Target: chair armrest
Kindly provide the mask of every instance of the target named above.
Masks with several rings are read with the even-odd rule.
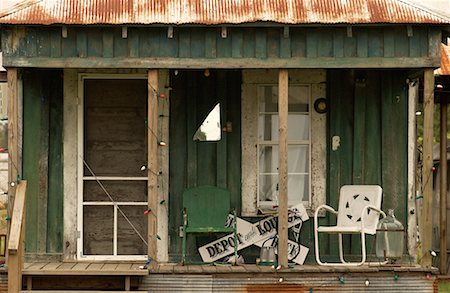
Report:
[[[363,217],[368,209],[372,210],[383,216],[384,219],[386,216],[386,215],[383,211],[372,205],[368,205],[364,207],[361,213],[361,219],[363,219]]]
[[[318,214],[321,209],[323,209],[327,211],[336,215],[339,213],[336,211],[331,207],[327,205],[320,205],[316,210],[314,214],[314,227],[317,231],[318,225]]]
[[[314,214],[314,218],[317,218],[318,214],[321,209],[325,209],[327,211],[336,215],[339,213],[330,206],[326,205],[320,205],[316,210]]]
[[[364,223],[364,217],[369,209],[374,211],[378,213],[378,214],[383,216],[384,219],[386,216],[386,215],[383,211],[372,205],[367,205],[362,209],[361,216],[361,229],[363,230],[365,226]]]

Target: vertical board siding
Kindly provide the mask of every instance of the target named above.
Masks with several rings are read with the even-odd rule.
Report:
[[[334,207],[338,207],[338,197],[340,186],[347,184],[380,184],[383,189],[383,202],[382,209],[395,208],[397,218],[406,226],[407,170],[407,92],[404,73],[400,71],[379,71],[329,70],[328,75],[328,93],[330,101],[328,145],[328,156],[329,167],[328,177],[327,203]],[[344,237],[345,244],[348,248],[346,252],[356,255],[360,252],[360,242],[359,237]],[[337,256],[337,237],[330,237],[328,244],[328,253],[332,256]],[[340,136],[340,146],[335,150],[331,149],[333,136]],[[374,253],[372,246],[373,242],[370,238],[367,243],[369,253]],[[329,217],[321,220],[334,224],[334,219]]]
[[[179,261],[181,245],[178,229],[181,224],[182,198],[183,191],[188,188],[203,185],[221,186],[227,188],[231,194],[231,206],[240,210],[241,195],[240,190],[241,180],[240,171],[241,167],[240,152],[240,90],[241,82],[240,71],[222,71],[210,70],[210,76],[205,76],[204,71],[194,71],[180,70],[177,75],[172,71],[171,78],[171,85],[173,89],[171,93],[170,122],[170,186],[170,207],[171,215],[169,219],[170,247],[169,251],[170,257],[173,261]],[[221,102],[221,127],[225,126],[226,120],[232,123],[232,132],[222,132],[222,139],[217,142],[203,142],[193,141],[193,135],[217,102]],[[192,236],[187,241],[189,255],[196,258],[198,243]],[[201,237],[199,241],[206,241]]]
[[[63,133],[62,129],[63,125],[63,77],[61,71],[53,71],[49,80],[50,85],[49,128],[48,181],[47,227],[47,252],[52,253],[61,253],[63,250],[63,163],[62,157],[63,153]]]
[[[50,53],[49,57],[53,58],[57,58],[61,56],[61,31],[57,29],[51,29],[50,32]],[[45,44],[48,45],[48,44],[49,43]]]
[[[408,37],[406,26],[374,27],[352,27],[352,36],[347,35],[347,27],[289,27],[289,34],[285,36],[283,28],[274,28],[228,27],[226,37],[221,36],[221,27],[173,27],[173,36],[169,39],[167,27],[131,27],[127,29],[127,37],[123,39],[120,27],[68,27],[68,37],[63,39],[61,29],[53,27],[31,27],[8,28],[2,30],[2,48],[4,56],[63,58],[67,57],[142,58],[160,58],[164,57],[179,58],[235,58],[279,59],[308,57],[315,58],[345,58],[395,57],[399,58],[412,57],[416,58],[437,56],[439,49],[434,43],[439,33],[435,28],[413,26],[413,35]]]
[[[23,74],[24,91],[23,96],[24,117],[23,132],[23,177],[28,181],[27,200],[26,253],[62,253],[63,218],[62,150],[62,73],[58,71],[28,71]]]

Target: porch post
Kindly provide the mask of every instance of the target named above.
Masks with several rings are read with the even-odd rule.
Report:
[[[440,161],[440,274],[447,274],[447,237],[446,233],[447,223],[447,101],[445,96],[443,95],[440,102]]]
[[[18,90],[18,72],[17,68],[10,68],[7,70],[8,90],[8,152],[8,216],[11,216],[12,209],[14,201],[14,197],[17,184],[18,168],[17,170],[18,162]]]
[[[148,256],[151,261],[151,266],[156,265],[157,251],[157,215],[158,207],[157,203],[158,199],[157,188],[157,179],[158,169],[157,150],[158,144],[157,129],[157,124],[158,84],[158,70],[153,69],[148,71],[148,118],[147,116],[148,124],[148,167],[148,207],[150,212],[148,214]]]
[[[279,128],[279,182],[278,205],[278,264],[285,268],[288,268],[288,182],[287,178],[288,168],[288,147],[287,143],[288,125],[288,69],[279,69],[278,100]]]
[[[433,165],[432,155],[433,139],[433,123],[434,101],[434,78],[433,69],[428,68],[424,70],[424,99],[423,103],[424,107],[423,143],[423,161],[422,178],[423,200],[422,232],[421,238],[422,246],[422,267],[430,268],[432,264],[431,252],[432,244],[432,212],[433,186],[433,173],[432,169]]]

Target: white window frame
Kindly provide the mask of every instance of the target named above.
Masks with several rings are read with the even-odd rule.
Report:
[[[139,205],[144,207],[148,207],[148,202],[118,202],[116,207],[112,202],[95,202],[91,201],[86,204],[83,200],[83,193],[84,181],[97,180],[92,176],[84,176],[83,172],[84,168],[83,157],[84,159],[84,82],[88,79],[142,79],[147,80],[147,75],[143,74],[106,74],[82,73],[78,75],[78,107],[77,136],[78,140],[77,177],[78,202],[77,213],[77,228],[78,232],[77,251],[77,258],[85,260],[112,260],[116,261],[127,260],[133,261],[134,260],[142,261],[147,259],[147,255],[117,255],[117,229],[118,211],[117,207],[122,205],[126,206],[135,205]],[[83,210],[84,206],[114,206],[113,233],[113,254],[109,255],[83,255]],[[129,180],[148,181],[148,177],[144,176],[140,177],[98,176],[97,179],[105,181],[120,181]]]
[[[308,146],[308,172],[307,176],[308,180],[308,201],[301,201],[302,202],[305,207],[309,207],[311,202],[311,112],[311,97],[312,95],[311,84],[295,83],[297,84],[289,84],[289,90],[293,87],[308,87],[308,112],[288,112],[288,117],[290,113],[291,114],[307,114],[308,116],[309,127],[308,128],[308,140],[287,140],[288,146]],[[268,207],[277,206],[279,203],[272,201],[260,201],[260,195],[259,191],[261,174],[260,169],[260,162],[258,157],[257,168],[257,207],[263,209]],[[258,84],[257,87],[258,111],[258,118],[261,114],[265,114],[268,112],[259,112],[259,99],[263,88],[268,87],[277,87],[278,89],[278,84],[273,83],[271,84]],[[259,157],[260,152],[260,148],[266,146],[278,146],[280,142],[272,140],[268,141],[258,139],[257,146],[257,153]],[[291,206],[298,204],[300,201],[296,201],[289,200],[289,193],[288,195],[288,205]],[[260,135],[259,130],[259,124],[257,138]],[[288,172],[288,176],[293,173]],[[279,173],[273,173],[273,175],[277,175]],[[288,126],[288,132],[290,130]],[[278,112],[275,114],[278,115]],[[278,100],[277,103],[278,106]]]
[[[241,200],[242,204],[241,209],[241,215],[247,217],[261,216],[258,210],[258,159],[258,103],[257,92],[258,86],[268,84],[273,85],[278,83],[278,69],[243,69],[242,74],[241,113],[241,156],[242,160],[241,169]],[[309,112],[310,116],[310,183],[310,200],[309,205],[305,206],[309,215],[313,216],[316,208],[326,202],[327,147],[326,136],[326,114],[315,111],[313,106],[316,100],[322,98],[326,98],[326,70],[322,69],[289,69],[289,85],[304,84],[310,85],[311,93]]]

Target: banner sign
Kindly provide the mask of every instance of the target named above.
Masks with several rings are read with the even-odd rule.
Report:
[[[237,251],[252,245],[256,245],[261,246],[264,241],[276,235],[277,231],[278,217],[274,216],[270,216],[255,223],[251,223],[240,218],[237,218],[237,234],[238,246]],[[204,262],[212,262],[234,253],[234,242],[233,233],[232,233],[199,248],[199,252]],[[288,228],[300,225],[309,218],[303,204],[299,204],[289,209],[288,214]],[[301,264],[303,263],[309,250],[309,249],[293,241],[289,240],[288,247],[289,245],[289,260]],[[233,216],[229,215],[226,226],[230,226],[232,224]],[[271,243],[275,245],[277,243]]]

